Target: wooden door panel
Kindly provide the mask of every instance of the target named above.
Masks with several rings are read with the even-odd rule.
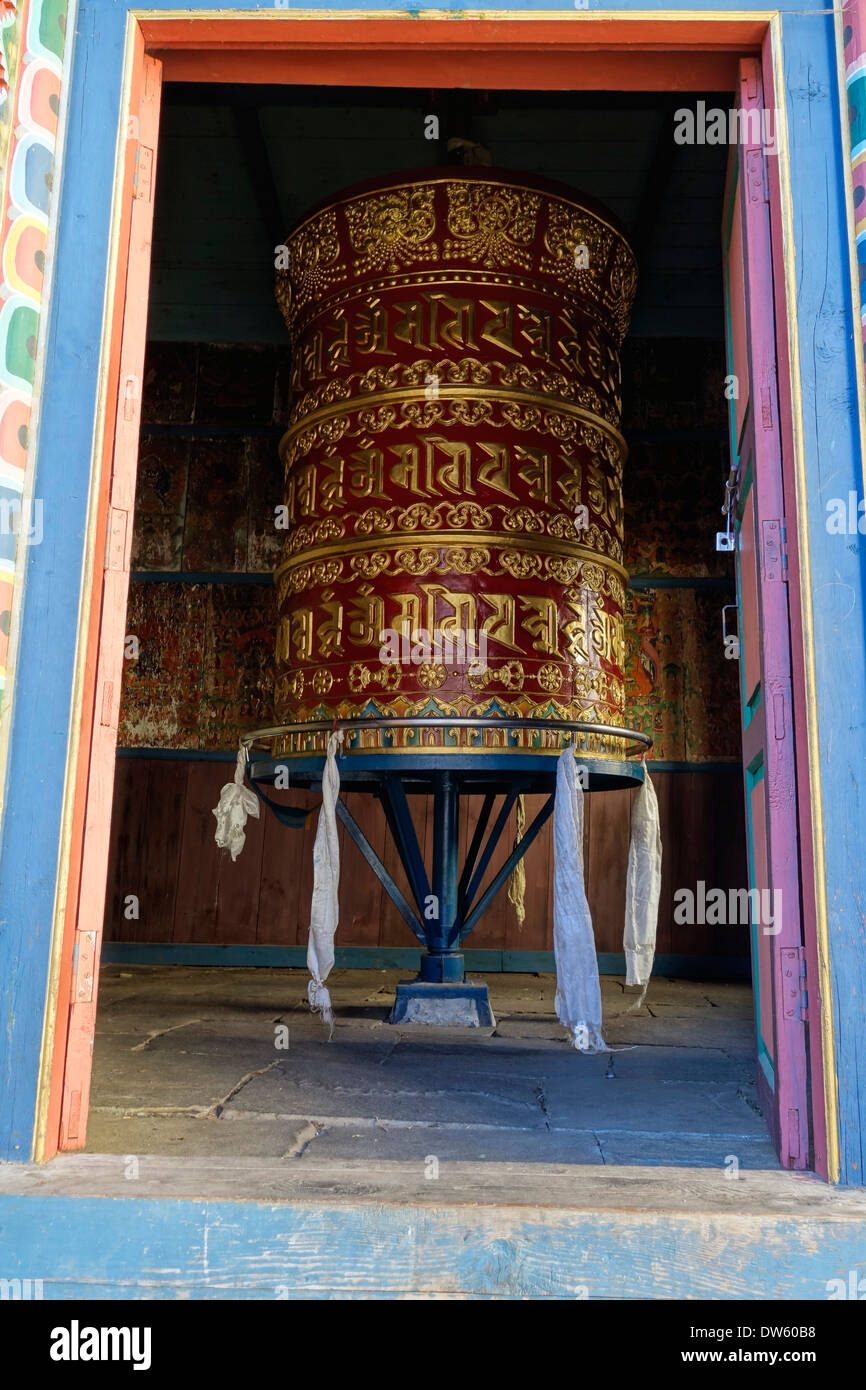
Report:
[[[806,1064],[805,1008],[796,991],[804,958],[800,904],[798,828],[791,708],[791,641],[784,539],[786,530],[775,350],[773,279],[765,150],[746,139],[731,153],[723,223],[729,373],[736,375],[736,393],[730,411],[731,453],[737,476],[736,532],[743,745],[750,889],[752,953],[755,1002],[758,1095],[783,1166],[801,1168],[809,1164],[809,1121]],[[760,66],[755,59],[741,61],[739,90],[741,110],[762,110],[763,102]],[[746,120],[742,128],[746,135],[764,125]]]

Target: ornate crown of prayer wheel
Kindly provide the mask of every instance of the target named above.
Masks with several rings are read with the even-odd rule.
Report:
[[[563,186],[494,170],[472,168],[393,176],[343,192],[304,218],[287,239],[287,268],[278,271],[277,296],[293,346],[291,417],[281,448],[289,531],[278,571],[276,716],[286,726],[354,719],[417,721],[407,726],[374,724],[346,739],[345,751],[560,750],[566,741],[557,720],[622,727],[624,706],[622,471],[626,450],[620,432],[620,346],[627,329],[637,278],[635,258],[621,231],[604,210]],[[325,752],[327,730],[285,733],[273,750],[282,756]],[[580,746],[595,757],[620,758],[628,739],[590,732]],[[552,728],[505,728],[502,720],[552,720]],[[484,720],[471,729],[448,728],[447,718]]]

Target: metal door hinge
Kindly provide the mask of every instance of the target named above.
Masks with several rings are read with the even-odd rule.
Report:
[[[765,520],[762,524],[762,577],[766,581],[788,582],[788,560],[786,527],[783,519]]]
[[[805,947],[787,947],[780,950],[780,965],[783,1019],[787,1021],[808,1022],[808,1003]]]
[[[762,428],[767,431],[773,430],[774,426],[773,403],[773,394],[769,385],[762,385],[760,389],[761,416]]]
[[[787,1156],[790,1164],[800,1158],[800,1114],[799,1109],[788,1109]]]
[[[106,537],[105,571],[124,571],[128,568],[129,520],[129,513],[121,508],[111,507]]]
[[[746,174],[748,197],[751,203],[769,203],[769,192],[765,156],[762,148],[753,148],[746,151]]]
[[[100,727],[116,729],[116,713],[115,709],[114,688],[114,682],[107,681],[103,683],[102,698],[102,703],[100,719]]]
[[[97,934],[95,930],[76,932],[73,967],[75,985],[73,995],[73,1003],[87,1003],[92,1001],[96,959],[96,942]]]
[[[152,148],[139,144],[137,148],[133,180],[134,190],[134,199],[150,202],[152,198],[154,152]]]

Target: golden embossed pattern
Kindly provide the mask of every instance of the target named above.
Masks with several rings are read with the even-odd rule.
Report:
[[[636,286],[635,260],[621,233],[580,198],[520,179],[473,169],[425,179],[399,178],[339,197],[307,218],[289,238],[288,270],[278,275],[277,293],[293,342],[292,411],[284,441],[286,543],[278,572],[276,716],[285,724],[352,718],[538,717],[622,726],[624,706],[622,480],[625,446],[617,428],[621,411],[619,353]],[[533,747],[556,752],[561,739],[537,731],[506,738],[494,729],[468,734],[432,725],[418,730],[368,730],[353,746],[359,750]],[[323,751],[323,737],[297,732],[283,738],[277,753]],[[592,738],[586,751],[621,757],[623,740]]]

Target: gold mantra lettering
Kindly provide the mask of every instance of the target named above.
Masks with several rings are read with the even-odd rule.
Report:
[[[458,636],[461,632],[480,631],[509,650],[522,653],[527,650],[526,638],[518,643],[519,632],[531,638],[531,652],[558,659],[568,658],[582,666],[597,667],[601,657],[621,669],[624,651],[621,617],[606,611],[591,590],[584,588],[577,600],[573,590],[566,607],[575,616],[560,627],[560,611],[556,600],[547,597],[489,593],[475,594],[434,583],[422,583],[413,591],[378,596],[370,584],[362,584],[348,602],[336,601],[332,590],[324,590],[316,607],[298,607],[280,621],[277,638],[277,662],[282,665],[297,666],[346,656],[346,641],[354,647],[379,648],[386,627],[410,634],[422,630]]]
[[[571,455],[563,455],[567,470],[557,480],[557,489],[561,495],[561,505],[568,512],[574,512],[580,503],[585,503],[594,521],[610,528],[619,535],[623,522],[623,502],[621,485],[617,478],[599,464],[598,460],[592,457],[579,461]]]
[[[531,500],[554,506],[551,456],[546,450],[525,445],[510,446],[499,443],[453,441],[439,434],[419,435],[416,441],[388,445],[384,450],[376,447],[357,448],[346,458],[334,451],[316,462],[296,467],[290,476],[287,492],[288,515],[292,525],[301,520],[342,510],[353,501],[391,500],[394,488],[406,488],[415,498],[447,495],[476,497],[478,488],[488,488],[515,500],[519,497],[512,484],[518,480],[524,483]],[[568,508],[580,490],[579,462],[568,457],[569,475],[557,483]],[[608,504],[602,493],[605,476],[599,469],[596,491],[601,503]]]
[[[605,610],[596,594],[584,585],[578,594],[573,590],[566,593],[566,606],[575,617],[564,624],[562,629],[565,640],[566,654],[578,666],[597,667],[601,658],[622,670],[624,662],[624,637],[622,617]]]
[[[296,352],[291,385],[296,392],[351,365],[354,355],[396,357],[398,343],[423,353],[452,349],[462,353],[479,351],[485,342],[516,359],[533,358],[549,366],[558,365],[584,376],[592,376],[611,392],[619,385],[619,366],[617,354],[595,327],[583,327],[569,309],[553,314],[542,308],[494,299],[478,299],[439,293],[423,293],[416,299],[386,304],[376,295],[361,308],[338,308],[318,327],[305,335]]]

